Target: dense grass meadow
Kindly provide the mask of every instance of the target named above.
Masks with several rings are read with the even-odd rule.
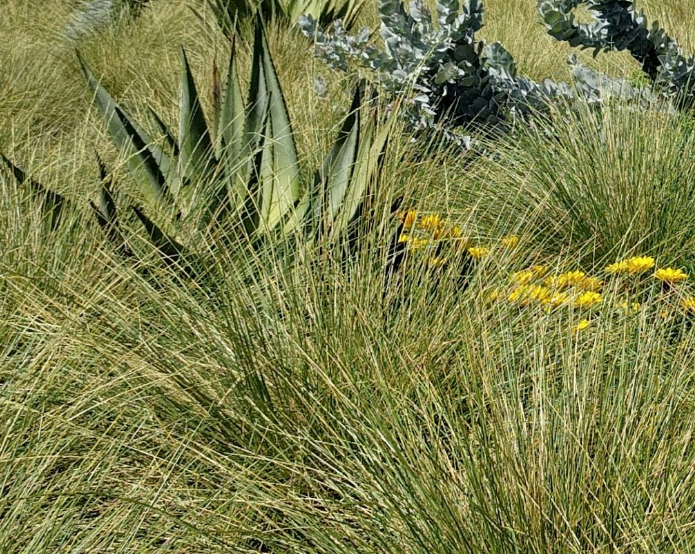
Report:
[[[179,109],[180,47],[184,45],[206,114],[214,102],[213,65],[225,69],[231,45],[206,7],[194,0],[152,0],[135,21],[124,17],[91,34],[69,39],[62,32],[80,2],[65,0],[0,0],[0,151],[32,179],[65,198],[59,219],[5,165],[0,166],[0,553],[404,553],[695,553],[695,120],[692,113],[617,101],[596,108],[551,106],[547,114],[502,136],[471,130],[485,155],[468,156],[447,141],[414,141],[403,122],[395,118],[368,212],[360,224],[356,248],[348,250],[320,240],[289,264],[282,260],[283,240],[254,251],[240,238],[219,243],[193,235],[179,238],[207,254],[193,277],[160,260],[126,205],[148,205],[92,102],[94,94],[83,79],[76,50],[119,103],[154,135],[150,109],[175,128]],[[355,75],[332,71],[313,56],[311,41],[289,26],[271,21],[265,30],[292,122],[302,179],[308,180],[330,148],[349,108]],[[523,73],[535,79],[569,80],[568,47],[547,36],[532,0],[486,0],[484,38],[505,43]],[[97,154],[108,169],[122,226],[140,260],[134,264],[116,252],[90,208],[102,185]],[[695,13],[689,0],[648,0],[638,4],[689,52],[695,52]],[[625,53],[582,53],[580,60],[612,76],[635,80],[641,66]],[[235,42],[242,86],[247,86],[253,32],[242,28]],[[385,271],[394,240],[405,254],[399,273]],[[376,0],[369,0],[358,21],[378,29]]]

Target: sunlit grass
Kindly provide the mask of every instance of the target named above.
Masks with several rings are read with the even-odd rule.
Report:
[[[686,118],[618,104],[597,112],[560,110],[537,127],[485,145],[489,154],[473,160],[445,147],[428,154],[404,132],[395,133],[357,252],[322,251],[283,266],[271,250],[254,253],[235,242],[206,261],[196,282],[159,267],[155,253],[145,257],[145,273],[117,258],[87,206],[99,186],[95,150],[114,168],[118,206],[141,201],[91,106],[74,54],[77,45],[93,69],[138,121],[146,121],[149,106],[176,125],[180,45],[185,45],[202,92],[209,90],[213,57],[221,64],[228,46],[220,33],[192,14],[186,1],[155,1],[136,23],[121,22],[75,44],[62,43],[58,33],[70,16],[65,2],[5,2],[0,26],[0,108],[0,150],[71,203],[53,230],[39,204],[2,168],[0,182],[0,552],[271,552],[358,553],[507,552],[693,552],[695,353],[693,281],[692,126]],[[312,59],[309,42],[297,34],[271,28],[270,39],[305,169],[318,166],[345,112],[352,84]],[[533,2],[488,0],[486,37],[503,41],[533,78],[566,78],[566,50],[547,37],[534,15]],[[648,17],[673,14],[663,22],[687,46],[692,45],[692,16],[683,2],[646,2]],[[402,270],[389,277],[388,249],[400,224],[406,223]],[[636,66],[623,55],[601,55],[595,62],[606,71],[630,73]],[[329,84],[326,97],[317,97],[312,84],[319,73]],[[137,227],[125,218],[125,232],[134,238]],[[248,63],[248,45],[241,43],[239,56]]]

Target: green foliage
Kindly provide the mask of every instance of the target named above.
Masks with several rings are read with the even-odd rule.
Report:
[[[211,126],[207,122],[185,52],[181,53],[183,67],[178,140],[156,113],[154,119],[170,146],[171,154],[167,153],[123,110],[100,84],[84,61],[80,61],[87,82],[94,92],[95,103],[106,124],[114,144],[127,154],[129,168],[157,213],[169,216],[167,225],[158,225],[139,207],[132,208],[154,246],[167,264],[183,264],[184,269],[208,239],[229,241],[231,235],[257,246],[272,238],[300,235],[308,245],[318,239],[339,240],[355,222],[370,187],[374,185],[379,172],[379,161],[387,144],[389,125],[377,130],[374,117],[363,127],[361,114],[362,100],[360,86],[356,90],[351,108],[334,145],[311,184],[301,181],[297,151],[284,98],[262,28],[259,22],[256,27],[251,75],[246,103],[242,101],[232,48],[224,87],[217,81]],[[117,232],[120,227],[110,188],[105,181],[99,203],[93,203],[98,220],[120,252],[131,251]],[[177,238],[192,221],[194,230],[187,241]]]
[[[68,24],[63,31],[63,35],[68,38],[75,39],[92,32],[106,25],[124,15],[132,19],[137,19],[150,0],[83,0],[82,4],[74,14]]]
[[[244,145],[250,102],[231,71],[214,80],[212,100],[185,73],[183,126],[168,117],[172,77],[180,72],[168,25],[162,33],[160,16],[144,19],[136,32],[120,27],[88,57],[119,60],[103,79],[119,103],[112,106],[144,205],[128,213],[117,174],[100,167],[104,193],[95,198],[92,149],[111,153],[109,137],[84,115],[83,90],[62,44],[34,40],[36,31],[52,28],[48,18],[32,21],[36,2],[7,2],[0,26],[14,27],[0,60],[11,76],[0,83],[0,148],[18,163],[0,174],[0,552],[6,554],[119,552],[371,554],[580,553],[681,554],[695,551],[695,447],[695,303],[689,284],[661,282],[650,271],[632,273],[621,253],[647,253],[694,276],[693,119],[616,102],[601,110],[558,110],[517,133],[484,143],[488,155],[464,160],[455,147],[427,154],[405,133],[392,132],[377,187],[370,187],[356,214],[370,231],[359,235],[354,252],[330,241],[330,229],[343,219],[331,209],[341,196],[345,163],[377,122],[352,109],[341,127],[344,84],[328,78],[327,98],[315,98],[306,85],[315,69],[301,54],[277,58],[300,161],[300,201],[310,187],[319,190],[293,229],[314,255],[283,259],[272,233],[259,232],[257,241],[271,246],[242,257],[229,243],[250,244],[240,204],[221,200],[226,216],[213,209],[217,184],[224,160],[238,160],[224,175],[248,175],[248,167],[272,167],[270,109],[257,117],[264,136],[246,156],[225,145]],[[406,242],[389,235],[401,267],[391,286],[384,286],[385,232],[400,196],[403,206],[419,210]],[[138,235],[157,245],[170,266],[146,277],[130,263],[115,263],[90,211],[79,209],[91,194],[98,221],[116,250],[136,264],[144,249]],[[211,59],[220,37],[185,28],[186,52]],[[577,277],[577,268],[588,273],[565,290],[575,302],[549,309],[543,295],[546,277],[558,289]],[[518,27],[513,13],[523,2],[487,2],[511,35]],[[544,36],[529,35],[524,55],[545,58]],[[582,296],[592,277],[603,281],[600,304]],[[181,269],[191,260],[204,274],[181,283]],[[53,225],[54,203],[45,192],[60,191],[60,221]],[[479,259],[457,262],[463,240]],[[150,123],[129,117],[157,105]],[[131,77],[153,67],[145,88]],[[522,237],[517,247],[498,239],[510,232]],[[614,262],[628,273],[604,273],[605,264]],[[533,269],[530,289],[516,286]],[[239,178],[240,203],[250,188]],[[199,139],[183,140],[177,126]],[[277,39],[296,40],[283,28]],[[307,182],[308,166],[320,168]],[[54,62],[44,69],[47,50]]]
[[[308,14],[324,24],[340,19],[347,28],[352,28],[367,0],[218,0],[207,0],[222,30],[231,38],[245,21],[252,20],[257,14],[261,14],[266,21],[276,20],[282,21],[289,25],[295,25],[302,16]]]

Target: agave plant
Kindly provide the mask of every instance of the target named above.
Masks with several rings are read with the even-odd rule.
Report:
[[[157,215],[166,217],[166,225],[157,225],[140,206],[132,209],[165,262],[189,270],[191,261],[201,254],[201,243],[212,233],[229,238],[229,234],[255,245],[280,237],[301,237],[304,246],[345,237],[352,224],[358,217],[368,189],[378,176],[381,159],[386,147],[391,120],[379,129],[373,116],[363,126],[361,114],[362,98],[361,85],[356,88],[351,108],[333,145],[311,183],[302,183],[296,147],[284,98],[261,24],[256,25],[251,75],[246,102],[243,101],[235,65],[234,45],[231,50],[224,87],[218,77],[214,78],[212,116],[209,123],[203,111],[185,51],[181,51],[182,69],[179,128],[178,138],[155,112],[152,118],[168,144],[167,151],[156,143],[110,95],[80,57],[80,63],[87,82],[93,91],[95,104],[104,120],[114,144],[128,156],[128,167]],[[120,231],[118,215],[108,179],[104,179],[100,199],[92,205],[99,223],[120,252],[132,252]],[[187,225],[188,233],[178,233]]]
[[[296,24],[302,15],[309,15],[323,25],[327,25],[333,21],[340,19],[348,30],[352,28],[367,0],[261,0],[257,1],[249,0],[208,0],[208,4],[222,30],[230,37],[235,34],[239,25],[245,21],[259,14],[267,20],[281,20],[292,25]]]

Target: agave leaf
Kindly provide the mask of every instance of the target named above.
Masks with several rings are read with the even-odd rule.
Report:
[[[152,244],[158,251],[163,261],[168,265],[181,267],[187,272],[186,266],[181,266],[185,254],[184,247],[174,239],[165,233],[143,213],[141,209],[136,206],[130,206],[145,228]]]
[[[211,158],[213,153],[212,145],[206,121],[185,51],[182,47],[181,54],[183,66],[181,85],[180,112],[180,127],[179,131],[181,172],[183,176],[188,177],[194,176],[200,179],[208,178],[214,169],[214,165]]]
[[[212,107],[211,126],[211,136],[214,146],[215,159],[219,160],[221,156],[220,122],[222,87],[217,62],[213,57],[212,74],[212,99],[213,103]]]
[[[245,124],[242,154],[243,157],[254,154],[261,140],[261,134],[265,125],[265,121],[268,111],[268,94],[264,72],[263,55],[263,33],[260,20],[256,21],[251,76],[247,97],[247,114]]]
[[[259,147],[270,149],[265,154],[265,160],[272,152],[272,171],[267,171],[268,165],[264,164],[265,171],[259,184],[264,190],[262,197],[267,199],[263,220],[267,228],[275,227],[290,211],[300,198],[301,186],[299,175],[298,158],[284,98],[270,54],[260,18],[256,20],[252,70],[247,103],[248,108],[241,157],[250,161],[247,167],[247,176],[254,170],[256,153]],[[242,180],[237,185],[240,189],[245,186]],[[261,172],[257,172],[257,176],[261,179]]]
[[[119,118],[124,130],[132,136],[131,143],[134,149],[138,152],[138,156],[140,160],[140,166],[145,169],[151,180],[156,184],[156,189],[159,191],[158,200],[170,199],[168,196],[168,186],[166,174],[163,170],[164,168],[160,165],[161,159],[156,157],[155,151],[143,142],[143,138],[134,126],[130,119],[125,116],[120,107],[115,106],[114,110],[115,116]],[[168,160],[164,167],[169,170]]]
[[[357,155],[355,166],[348,189],[345,194],[340,209],[339,217],[332,231],[336,233],[345,232],[350,224],[358,217],[361,207],[366,199],[366,193],[370,185],[378,176],[388,144],[390,133],[396,117],[392,114],[388,121],[378,130],[375,116],[371,118],[363,134],[364,139]]]
[[[269,144],[273,151],[273,174],[272,197],[270,208],[267,218],[267,224],[269,228],[273,227],[286,216],[301,196],[298,156],[284,96],[282,92],[264,33],[261,32],[261,46],[270,118],[270,127]]]
[[[20,186],[24,185],[28,186],[33,197],[39,201],[43,217],[51,231],[55,230],[61,222],[63,209],[70,204],[64,196],[47,188],[37,181],[26,176],[25,172],[5,156],[0,153],[0,157],[10,170]]]
[[[260,151],[260,165],[258,173],[259,177],[259,194],[260,198],[259,217],[260,215],[259,228],[260,231],[270,231],[272,228],[270,217],[273,210],[273,204],[276,200],[276,187],[274,171],[274,145],[270,137],[272,120],[269,113],[263,133]]]
[[[168,145],[172,150],[174,158],[178,158],[180,154],[180,149],[175,137],[171,130],[157,113],[151,108],[149,108],[149,112],[158,128],[164,137]]]
[[[244,138],[244,129],[246,112],[235,67],[235,45],[232,41],[225,85],[216,103],[214,118],[216,123],[215,142],[217,153],[217,158],[220,162],[221,177],[217,185],[217,190],[212,198],[203,222],[204,226],[211,218],[215,218],[218,222],[234,207],[238,206],[244,199],[251,166],[245,163],[241,156]]]
[[[349,112],[342,125],[335,142],[324,160],[322,166],[315,176],[313,197],[311,201],[312,209],[312,221],[308,222],[313,228],[313,233],[330,228],[337,214],[349,184],[359,145],[361,90],[359,85],[355,91]]]
[[[246,183],[242,183],[245,187],[245,198],[242,208],[242,225],[244,230],[248,236],[254,235],[258,232],[262,225],[266,228],[262,210],[264,203],[264,198],[268,193],[264,186],[262,176],[268,172],[267,166],[270,154],[270,148],[266,142],[266,138],[270,127],[270,113],[266,112],[261,132],[259,133],[260,147],[256,152],[252,160],[253,165],[250,174],[249,179]]]
[[[169,174],[169,159],[164,153],[152,140],[118,105],[115,101],[99,82],[78,52],[77,56],[83,73],[88,84],[94,93],[94,100],[98,110],[105,121],[110,135],[116,147],[129,155],[128,164],[129,168],[135,176],[144,174],[144,181],[148,186],[142,188],[145,194],[151,201],[160,201],[166,193],[165,181],[160,176]],[[154,160],[154,165],[146,160]]]
[[[92,200],[88,200],[98,222],[107,237],[113,244],[119,254],[126,258],[134,257],[134,254],[127,243],[121,232],[118,218],[116,205],[111,190],[112,176],[108,174],[104,163],[97,153],[97,158],[102,186],[100,193],[98,206]]]
[[[235,67],[235,44],[233,40],[231,48],[226,81],[222,96],[219,114],[219,141],[222,146],[225,159],[235,167],[238,163],[241,152],[244,129],[244,120],[246,112]]]

